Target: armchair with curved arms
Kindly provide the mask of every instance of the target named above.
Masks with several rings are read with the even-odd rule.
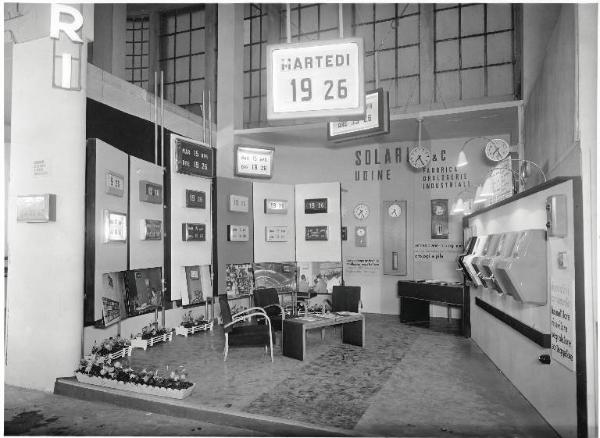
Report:
[[[224,361],[227,360],[228,351],[230,346],[249,346],[264,345],[267,352],[270,347],[271,362],[273,360],[273,341],[274,335],[271,328],[271,321],[265,310],[259,307],[253,307],[242,311],[232,315],[229,304],[228,299],[226,295],[219,295],[219,301],[225,337],[224,356]],[[252,317],[259,316],[265,319],[265,324],[252,323]]]
[[[279,300],[279,295],[276,288],[262,288],[260,289],[255,289],[253,293],[254,301],[255,305],[264,309],[270,319],[273,330],[282,330],[283,321],[285,318],[285,311]]]

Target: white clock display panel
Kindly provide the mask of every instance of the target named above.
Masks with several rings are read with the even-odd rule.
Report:
[[[402,213],[402,209],[400,205],[398,204],[393,204],[389,206],[388,211],[388,215],[393,218],[395,218],[400,217]]]
[[[356,219],[363,220],[369,217],[370,213],[370,210],[368,206],[364,203],[360,203],[355,206],[353,213]]]
[[[510,151],[510,146],[505,140],[501,139],[491,139],[486,145],[485,149],[485,153],[486,157],[492,161],[498,162],[503,160],[509,155]]]
[[[418,168],[422,168],[426,166],[430,162],[431,158],[431,152],[426,148],[422,146],[417,146],[410,150],[409,155],[409,162],[413,167]]]

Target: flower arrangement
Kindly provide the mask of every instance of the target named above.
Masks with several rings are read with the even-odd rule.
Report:
[[[189,328],[197,326],[204,325],[208,324],[208,321],[207,321],[201,316],[197,318],[194,318],[191,311],[188,312],[183,314],[181,326],[186,327],[184,328]]]
[[[146,340],[165,334],[170,333],[173,329],[159,328],[157,322],[154,322],[142,328],[142,332],[137,334],[135,338],[141,338],[142,340]]]
[[[158,369],[154,370],[141,369],[141,371],[137,371],[130,367],[127,360],[117,361],[112,361],[108,358],[96,355],[91,355],[81,359],[79,368],[74,372],[77,374],[125,383],[177,390],[185,390],[195,385],[187,380],[186,369],[182,366],[169,370],[167,365],[166,371],[163,375]]]
[[[131,345],[130,340],[117,336],[115,338],[111,337],[102,341],[99,345],[95,343],[92,348],[91,353],[98,355],[106,355],[111,354],[128,347]]]

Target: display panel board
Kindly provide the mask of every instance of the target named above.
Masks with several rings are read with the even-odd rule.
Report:
[[[301,184],[295,185],[296,229],[296,261],[301,262],[336,262],[341,261],[341,228],[340,183],[335,182],[331,183]],[[307,228],[316,232],[309,232],[309,241],[307,237]],[[323,240],[325,234],[327,235],[327,240]],[[326,227],[326,233],[324,232],[322,227]]]
[[[164,267],[164,253],[163,222],[164,218],[163,199],[164,195],[163,182],[163,171],[162,167],[130,155],[129,160],[130,197],[129,208],[129,222],[131,231],[129,249],[129,269],[138,269]]]
[[[226,279],[233,274],[226,272],[226,266],[244,265],[253,263],[253,248],[255,229],[253,225],[253,211],[252,184],[249,180],[216,177],[217,203],[216,234],[218,265],[216,290],[221,294],[231,291],[232,286],[227,287]],[[233,194],[233,199],[247,198],[248,211],[230,211],[230,201]],[[237,286],[233,289],[238,290]]]
[[[278,184],[253,182],[254,226],[255,230],[254,239],[254,259],[255,263],[268,262],[288,262],[295,259],[295,219],[294,186],[286,184]]]
[[[364,54],[362,37],[335,40],[273,45],[267,46],[267,120],[273,120],[330,117],[364,118],[365,108],[363,59]]]
[[[178,173],[177,151],[179,146],[190,144],[192,140],[172,134],[170,140],[169,162],[170,176],[170,252],[170,300],[189,299],[188,283],[186,279],[186,267],[195,266],[212,266],[212,212],[211,205],[213,180],[190,173]],[[208,285],[203,285],[203,294],[212,296],[212,292],[207,291]],[[206,146],[201,143],[196,142],[201,146]],[[194,156],[194,149],[190,149]]]
[[[86,232],[85,251],[85,282],[84,323],[88,325],[102,320],[104,306],[102,298],[105,297],[111,300],[118,300],[119,295],[111,292],[117,285],[104,287],[103,274],[127,271],[127,238],[129,234],[127,228],[128,194],[128,177],[129,167],[127,154],[98,139],[89,139],[87,143],[86,170]],[[110,183],[107,185],[107,175],[112,175]],[[119,196],[113,189],[119,187]]]

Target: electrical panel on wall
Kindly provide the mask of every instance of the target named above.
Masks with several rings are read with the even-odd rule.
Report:
[[[393,201],[384,201],[382,205],[382,210],[381,215],[383,219],[383,246],[384,274],[391,275],[407,276],[407,201],[403,200],[395,200]]]
[[[190,276],[197,270],[202,273],[201,278],[210,275],[212,262],[212,222],[211,199],[214,170],[214,149],[207,144],[177,135],[171,134],[169,148],[170,199],[168,203],[170,216],[169,244],[170,254],[170,264],[169,275],[171,300],[182,300],[182,304],[192,303],[200,294],[204,297],[213,295],[212,281],[206,277],[198,290],[198,282],[190,281]]]
[[[128,183],[129,167],[127,154],[98,139],[89,139],[87,143],[86,160],[85,214],[86,220],[84,324],[105,326],[124,317],[123,298],[124,288],[119,274],[127,270],[127,241],[132,237],[128,223]]]
[[[129,269],[163,268],[164,260],[163,221],[164,217],[163,204],[164,199],[163,176],[163,170],[161,166],[130,156],[129,161],[129,184],[130,189],[129,216],[129,229],[131,230],[129,250]]]

